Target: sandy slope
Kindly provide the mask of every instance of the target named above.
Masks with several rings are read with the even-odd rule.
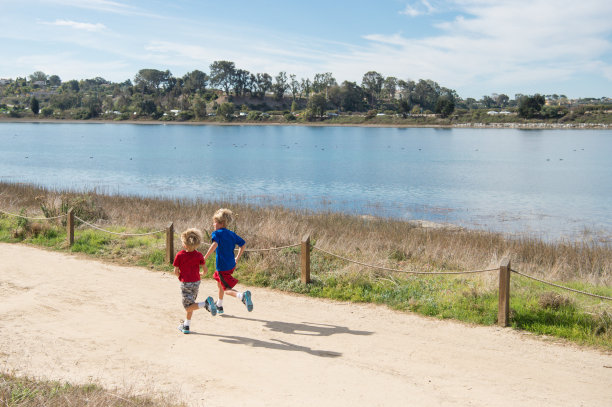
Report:
[[[226,316],[214,318],[204,311],[195,314],[192,327],[194,334],[184,335],[175,328],[182,313],[178,281],[172,275],[135,268],[121,267],[19,245],[0,244],[0,369],[77,383],[93,380],[107,387],[128,387],[138,392],[167,392],[192,405],[221,406],[314,406],[405,406],[612,406],[612,355],[548,342],[507,329],[468,326],[391,311],[383,307],[330,302],[253,288],[254,311],[250,314],[235,298],[226,299]],[[215,286],[211,280],[203,281],[200,296],[215,294]]]

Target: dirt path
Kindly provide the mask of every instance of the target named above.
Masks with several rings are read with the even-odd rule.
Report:
[[[161,392],[173,394],[190,405],[223,406],[405,406],[612,406],[612,355],[548,342],[507,329],[469,326],[391,311],[384,307],[331,302],[253,288],[254,311],[250,313],[234,298],[226,299],[224,316],[213,317],[204,311],[194,313],[191,335],[184,335],[175,328],[181,315],[179,284],[173,275],[137,268],[116,266],[19,245],[0,244],[0,370],[79,383],[94,381],[109,388],[129,388],[137,392]],[[213,295],[216,290],[212,280],[203,280],[199,295]]]

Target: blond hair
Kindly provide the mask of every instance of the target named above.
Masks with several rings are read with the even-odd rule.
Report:
[[[201,243],[203,238],[202,233],[199,229],[194,228],[190,228],[181,233],[181,240],[184,246],[189,250],[195,250]]]
[[[233,212],[229,209],[225,208],[220,208],[222,209],[217,210],[213,216],[213,221],[214,221],[221,224],[225,227],[226,227],[231,223],[234,218],[234,216]]]

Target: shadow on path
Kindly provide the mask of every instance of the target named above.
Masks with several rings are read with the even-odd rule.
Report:
[[[304,322],[300,323],[292,323],[280,321],[270,321],[258,319],[241,317],[230,315],[223,315],[222,318],[230,318],[264,323],[266,327],[275,332],[279,332],[287,334],[318,336],[330,336],[336,334],[368,335],[372,335],[374,332],[366,331],[358,331],[352,330],[346,327],[333,325]]]
[[[291,343],[275,339],[272,339],[272,342],[237,336],[229,336],[196,332],[192,331],[189,335],[200,335],[219,338],[220,341],[232,344],[237,344],[276,350],[291,351],[297,351],[307,353],[315,356],[333,358],[342,356],[342,353],[322,350],[315,350],[308,347],[291,344]]]

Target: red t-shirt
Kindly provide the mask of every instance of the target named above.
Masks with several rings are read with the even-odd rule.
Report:
[[[182,250],[176,254],[173,264],[174,266],[180,269],[179,278],[180,282],[194,282],[200,280],[200,272],[199,274],[200,265],[205,263],[203,254],[196,250],[189,252]]]

